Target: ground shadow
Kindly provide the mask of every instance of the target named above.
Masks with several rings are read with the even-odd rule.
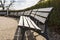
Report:
[[[19,27],[17,27],[14,38],[14,40],[36,40],[36,37],[40,35],[43,35],[41,36],[46,36],[46,35],[38,33],[39,35],[36,35],[32,34],[35,33],[30,31],[32,30],[30,30],[25,31],[25,34],[23,30],[22,32],[22,29]],[[36,31],[35,30],[35,32],[36,32]]]

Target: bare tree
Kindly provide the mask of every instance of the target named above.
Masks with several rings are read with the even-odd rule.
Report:
[[[12,0],[10,1],[9,5],[5,7],[6,3],[5,5],[6,1],[7,0],[0,0],[1,5],[0,4],[0,8],[1,6],[3,10],[5,10],[6,7],[7,13],[8,16],[8,12],[11,5],[14,5],[12,4],[16,1]]]
[[[12,0],[14,1],[10,1],[12,2],[6,7],[7,9],[7,15],[8,17],[8,13],[10,6],[16,1]]]
[[[1,7],[2,7],[3,11],[5,7],[4,8],[5,0],[3,1],[4,0],[0,0],[1,5],[0,6]]]
[[[7,0],[0,0],[1,5],[0,6],[1,7],[2,7],[3,11],[5,8],[6,3],[5,5],[6,1]],[[10,0],[10,4],[7,6],[8,8],[16,1],[13,0],[11,2]]]

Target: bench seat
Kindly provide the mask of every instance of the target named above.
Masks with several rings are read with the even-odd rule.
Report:
[[[22,26],[23,28],[27,28],[39,30],[41,31],[41,28],[40,28],[34,23],[35,22],[31,20],[30,17],[25,16],[21,16],[19,22],[18,26]]]

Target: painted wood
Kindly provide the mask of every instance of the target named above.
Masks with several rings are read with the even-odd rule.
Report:
[[[35,18],[44,24],[46,20],[46,18],[40,17],[36,15],[35,14]]]
[[[23,16],[24,20],[24,25],[25,27],[29,27],[28,23],[25,17],[26,16]]]
[[[19,24],[17,25],[22,26],[23,26],[23,16],[20,16]]]
[[[30,21],[30,18],[29,20],[27,16],[26,19],[27,19],[29,26],[29,28],[35,28]]]
[[[37,12],[36,15],[39,15],[44,17],[48,17],[49,13],[39,12]]]
[[[39,28],[28,16],[28,18],[33,25],[33,28],[34,26],[36,30],[37,29],[41,30],[41,28]]]
[[[40,11],[44,11],[42,12],[46,11],[44,12],[50,12],[53,8],[54,7],[49,7],[47,8],[41,8],[37,10]]]

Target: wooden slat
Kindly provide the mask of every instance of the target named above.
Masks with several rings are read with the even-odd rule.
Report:
[[[33,11],[37,11],[39,9],[33,9]]]
[[[25,11],[24,15],[29,15],[31,11]]]
[[[30,15],[33,17],[36,15],[32,14]]]
[[[41,28],[39,28],[28,16],[29,21],[32,23],[33,27],[35,27],[35,29],[41,30]]]
[[[20,15],[23,15],[24,12],[20,12]]]
[[[18,26],[23,26],[23,16],[21,16],[19,22]]]
[[[2,14],[3,15],[7,14],[5,13],[7,12],[0,12],[0,16]]]
[[[40,17],[36,15],[35,14],[35,18],[44,24],[46,20],[46,18]]]
[[[39,15],[44,17],[48,17],[49,13],[37,12],[36,15]]]
[[[14,16],[17,16],[17,12],[14,12]]]
[[[42,8],[38,9],[38,11],[42,11],[49,12],[51,11],[53,7],[48,7],[50,8]]]
[[[32,11],[31,15],[32,14],[36,14],[36,12]]]
[[[18,14],[19,17],[21,15],[19,11]]]
[[[14,15],[14,12],[10,12],[10,15]]]
[[[30,14],[32,10],[29,10],[28,13]]]
[[[26,18],[29,24],[30,28],[36,28],[31,24],[30,19],[29,20],[27,16]]]
[[[25,10],[24,15],[28,15],[28,11],[26,11]]]
[[[28,23],[25,17],[26,16],[23,16],[24,20],[24,25],[25,27],[29,27]]]

